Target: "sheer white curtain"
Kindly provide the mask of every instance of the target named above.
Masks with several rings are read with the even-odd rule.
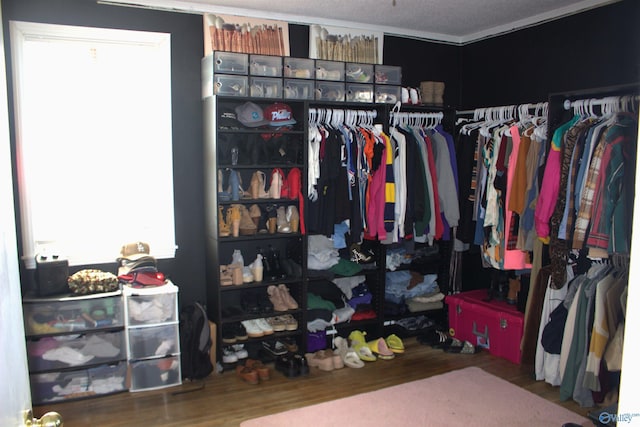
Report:
[[[150,244],[152,254],[158,258],[173,257],[175,252],[171,123],[170,38],[169,34],[12,22],[11,27],[16,119],[17,162],[24,256],[29,266],[36,253],[46,250],[68,257],[71,265],[113,262],[122,244],[134,241],[144,241]]]

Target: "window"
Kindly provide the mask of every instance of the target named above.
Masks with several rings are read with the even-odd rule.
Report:
[[[170,34],[16,22],[10,22],[13,64],[18,184],[24,258],[28,267],[34,266],[34,256],[44,250],[68,257],[70,265],[81,265],[114,262],[123,244],[135,241],[147,241],[155,258],[173,257],[175,253],[172,152],[170,42]]]

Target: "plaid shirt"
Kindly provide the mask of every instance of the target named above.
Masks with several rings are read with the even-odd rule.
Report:
[[[576,218],[573,237],[572,249],[582,249],[584,244],[591,217],[592,206],[595,194],[596,185],[601,168],[601,162],[606,144],[606,132],[603,132],[601,135],[592,157],[585,185],[581,196],[580,209]]]

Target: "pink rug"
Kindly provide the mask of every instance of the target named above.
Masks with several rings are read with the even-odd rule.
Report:
[[[511,426],[541,427],[558,426],[568,422],[591,425],[587,419],[476,367],[470,367],[444,374],[375,391],[253,419],[242,423],[240,427],[286,427],[291,426],[326,427],[346,426],[350,427],[399,426],[447,426]]]

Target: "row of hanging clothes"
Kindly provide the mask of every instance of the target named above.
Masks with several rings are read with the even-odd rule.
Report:
[[[535,204],[539,191],[538,178],[544,164],[547,141],[547,120],[548,102],[476,109],[468,112],[458,112],[456,149],[459,172],[460,204],[461,219],[456,232],[456,251],[465,251],[471,245],[479,245],[483,267],[501,270],[523,270],[531,267],[529,253],[536,237],[534,224]]]
[[[608,405],[616,402],[620,376],[633,211],[637,137],[638,97],[634,95],[564,101],[565,109],[573,112],[573,116],[550,129],[551,141],[542,178],[542,185],[536,208],[536,233],[541,241],[548,244],[550,263],[531,273],[533,285],[529,292],[528,311],[525,315],[525,333],[523,339],[523,352],[531,338],[526,330],[535,332],[535,373],[537,379],[560,387],[561,400],[572,399],[583,407],[592,407],[595,403]]]
[[[308,191],[310,202],[308,226],[311,232],[331,236],[335,234],[338,224],[346,228],[354,243],[362,239],[377,240],[383,243],[392,243],[411,238],[423,242],[448,237],[448,227],[456,225],[459,216],[456,181],[457,177],[453,136],[444,131],[442,124],[443,112],[400,112],[398,105],[390,112],[388,134],[381,123],[376,123],[376,110],[358,110],[313,108],[309,109],[309,162]],[[437,192],[441,186],[445,191]]]

